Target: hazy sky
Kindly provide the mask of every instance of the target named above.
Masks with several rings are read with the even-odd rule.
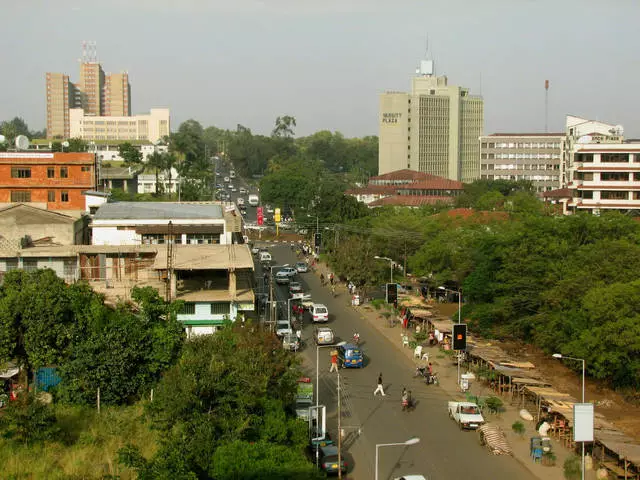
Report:
[[[97,42],[98,56],[106,72],[128,71],[131,80],[133,113],[142,113],[153,107],[171,107],[173,129],[190,117],[206,125],[233,129],[239,123],[258,133],[270,133],[275,117],[288,114],[297,118],[299,136],[321,129],[338,130],[349,136],[377,134],[378,94],[386,90],[407,91],[418,62],[424,56],[427,35],[438,74],[447,74],[450,83],[465,86],[485,97],[485,132],[544,131],[544,80],[549,78],[549,126],[552,131],[563,130],[565,113],[569,113],[624,125],[626,136],[640,137],[639,46],[640,1],[636,0],[148,0],[2,0],[0,39],[2,66],[0,78],[0,120],[22,115],[33,130],[45,127],[45,71],[66,72],[77,82],[82,40]]]

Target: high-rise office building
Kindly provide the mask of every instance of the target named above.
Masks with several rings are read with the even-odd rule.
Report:
[[[85,116],[131,116],[131,89],[127,72],[106,75],[97,58],[95,43],[88,43],[84,42],[80,66],[80,81],[76,84],[72,83],[67,74],[47,72],[46,76],[47,90],[47,138],[69,138],[70,133],[69,120],[69,109],[76,108],[82,108]]]
[[[105,76],[104,95],[104,110],[101,115],[108,116],[131,116],[131,110],[130,97],[131,89],[128,77],[128,73],[123,72],[119,74],[109,74]]]
[[[412,81],[411,93],[397,92],[387,92],[380,95],[379,113],[379,175],[406,168],[468,183],[480,177],[480,146],[478,139],[483,134],[484,118],[484,105],[481,97],[470,95],[467,88],[450,85],[446,76],[435,76],[433,60],[423,60]]]
[[[82,61],[80,68],[80,80],[78,84],[78,89],[80,90],[81,102],[81,106],[87,115],[93,115],[98,116],[102,115],[104,98],[103,100],[103,95],[105,80],[105,74],[100,64],[94,61],[88,62]]]
[[[46,124],[48,138],[69,138],[69,109],[75,107],[75,95],[76,89],[74,84],[69,80],[69,76],[61,73],[54,73],[48,72],[46,75],[46,87],[47,119]]]

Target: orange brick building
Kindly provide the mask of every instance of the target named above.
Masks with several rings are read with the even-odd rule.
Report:
[[[49,210],[70,210],[81,211],[85,210],[85,199],[82,192],[96,188],[96,172],[95,155],[91,153],[50,153],[28,152],[0,152],[0,203],[33,203]]]

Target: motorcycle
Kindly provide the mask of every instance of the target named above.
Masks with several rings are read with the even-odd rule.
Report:
[[[415,371],[414,374],[414,378],[417,377],[422,377],[427,378],[428,376],[427,366],[417,366]]]
[[[410,392],[403,394],[402,399],[402,411],[409,411],[414,408],[413,407],[413,403]]]
[[[428,385],[432,385],[430,384],[437,385],[439,384],[437,373],[434,373],[430,375],[427,373],[425,377],[426,377],[426,381],[424,382]]]
[[[360,337],[358,333],[354,333],[353,337],[353,341],[355,345],[359,345]]]

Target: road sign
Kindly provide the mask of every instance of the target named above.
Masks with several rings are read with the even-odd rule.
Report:
[[[274,221],[276,222],[280,222],[281,220],[281,213],[280,208],[276,208],[274,212]]]
[[[264,221],[263,207],[257,207],[257,221],[258,225],[263,225]]]
[[[398,295],[397,288],[397,284],[395,283],[388,283],[386,286],[386,300],[388,304],[395,304],[397,301]]]

